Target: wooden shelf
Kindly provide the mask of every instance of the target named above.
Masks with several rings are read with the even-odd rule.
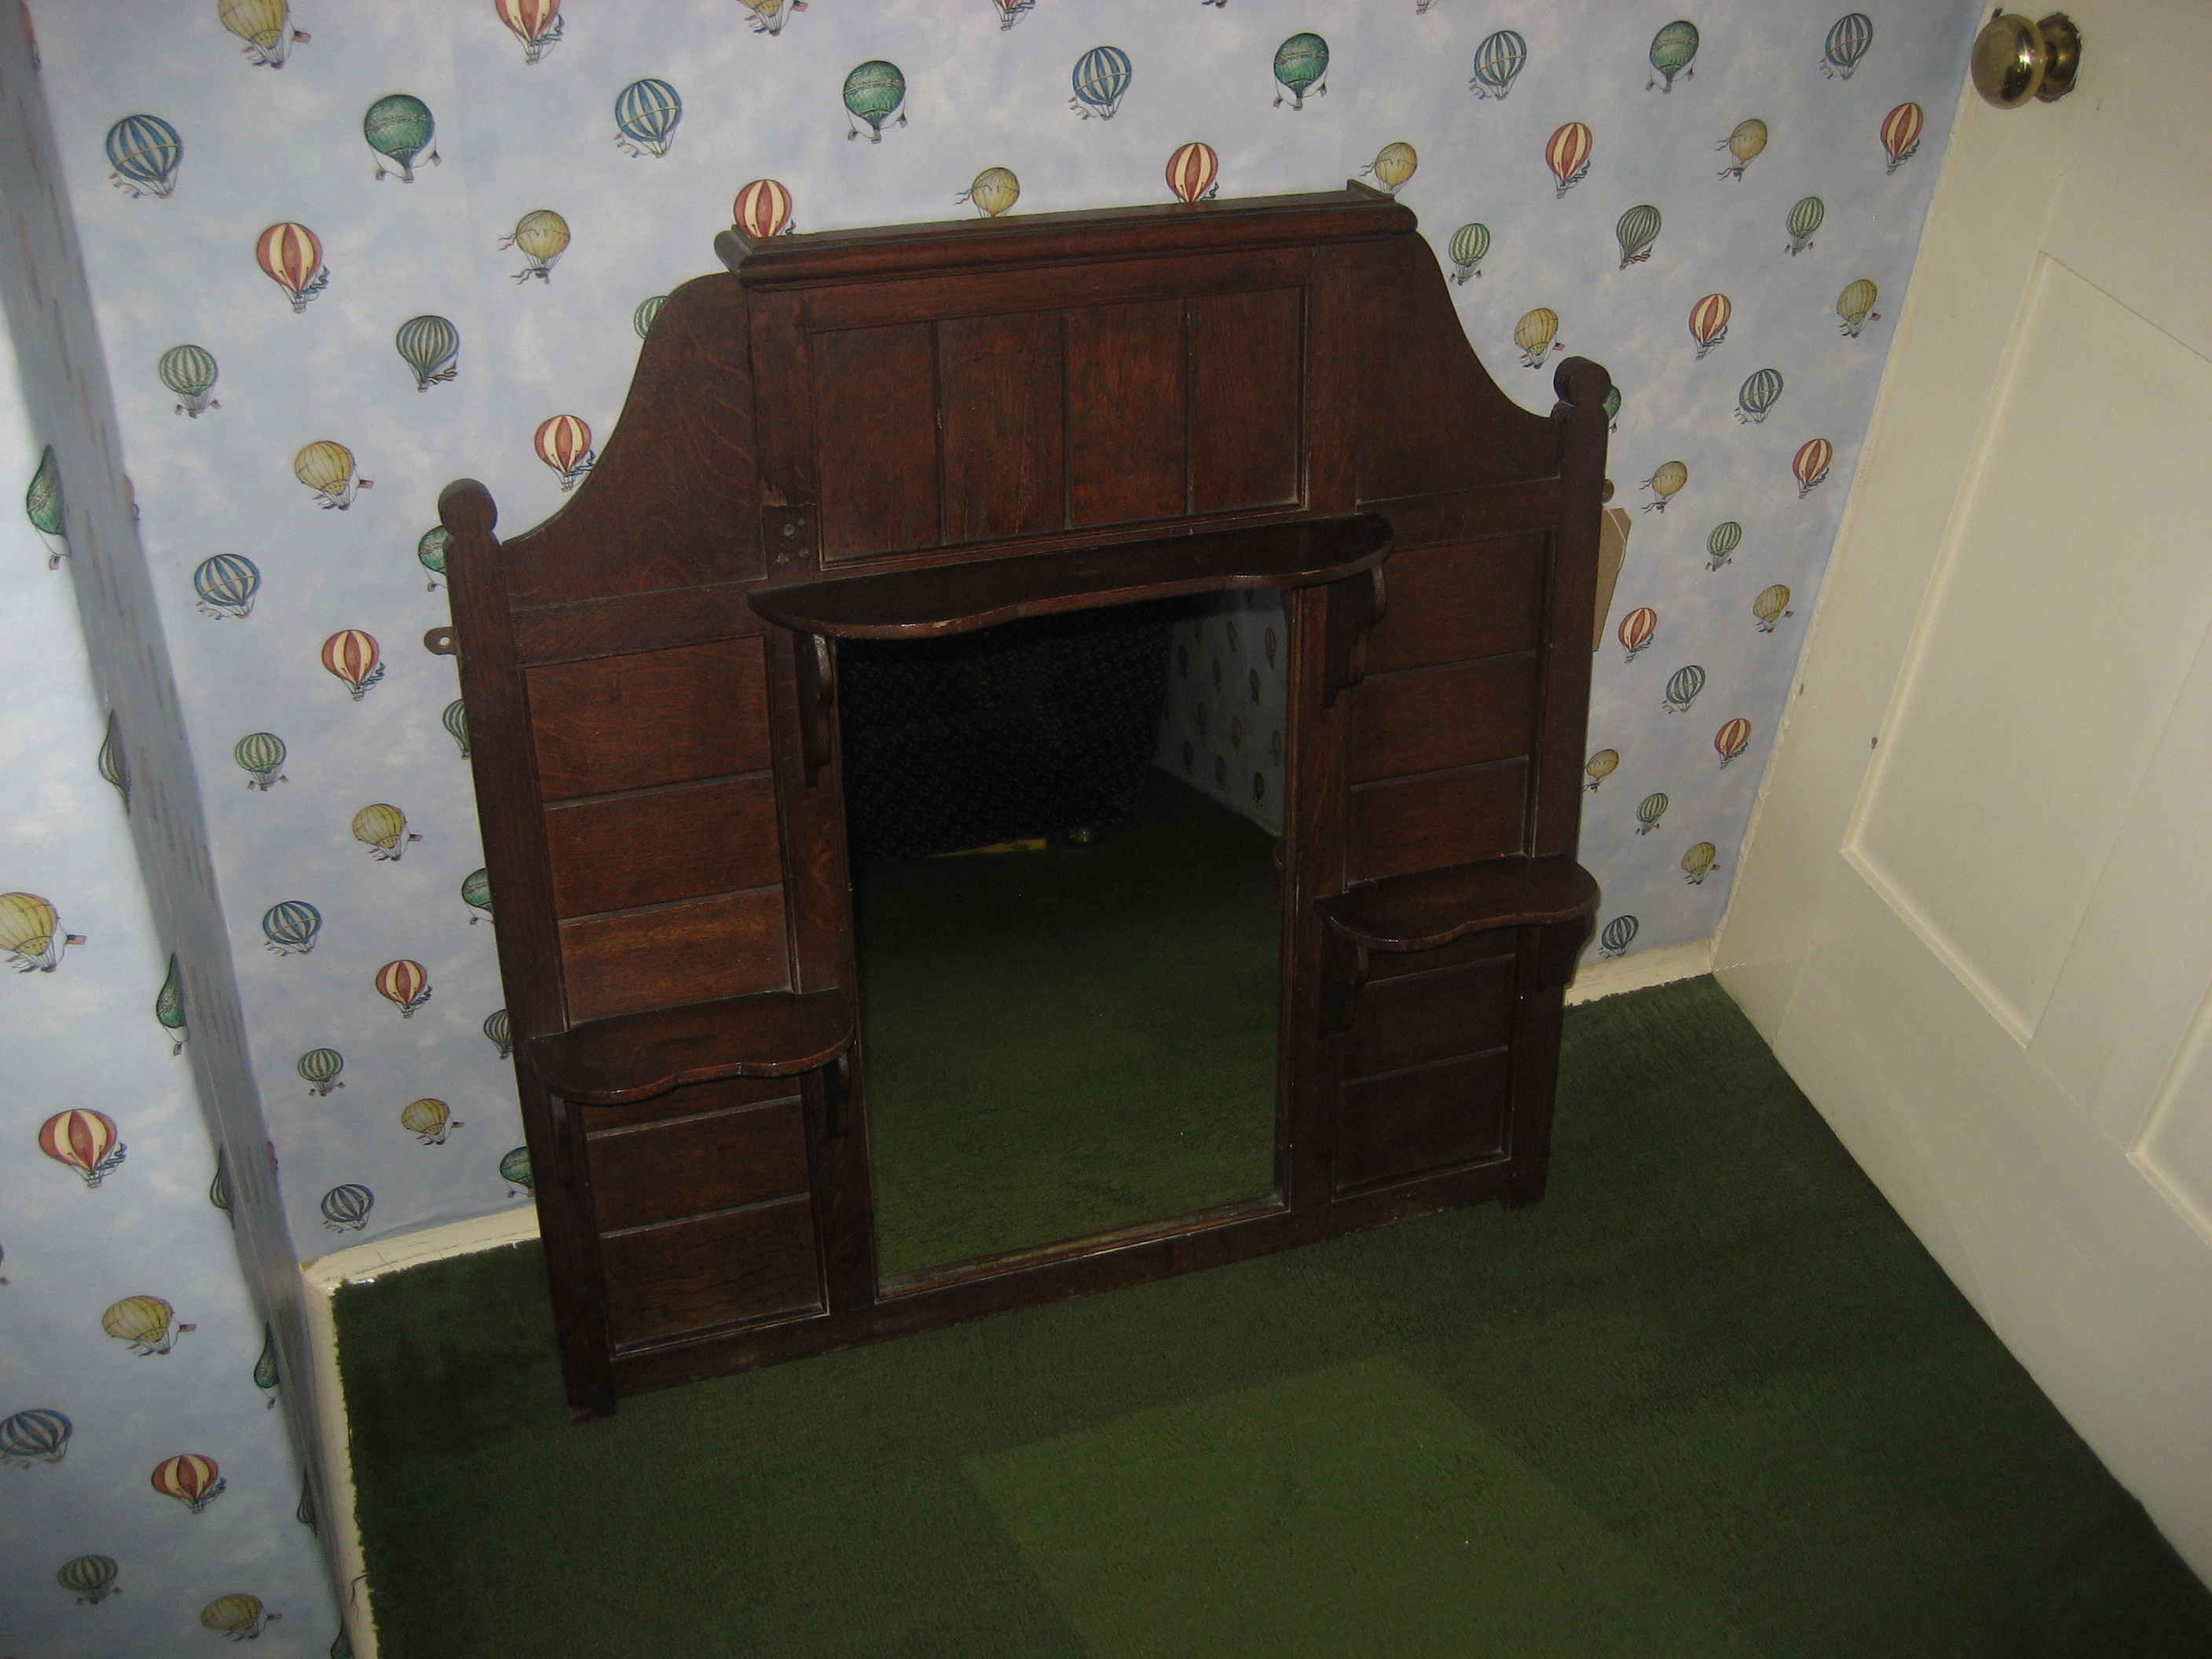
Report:
[[[810,993],[775,992],[714,1000],[598,1020],[532,1040],[528,1046],[532,1063],[546,1087],[568,1101],[588,1105],[615,1105],[650,1098],[679,1085],[734,1077],[782,1078],[828,1065],[851,1044],[855,1029],[853,1007],[841,989]]]
[[[1534,859],[1516,855],[1376,881],[1316,902],[1316,909],[1341,938],[1364,949],[1398,952],[1437,949],[1472,933],[1499,928],[1558,924],[1587,917],[1595,910],[1600,893],[1594,878],[1574,860],[1562,857]]]
[[[1173,536],[959,564],[902,568],[755,590],[749,596],[753,609],[769,621],[799,632],[838,639],[918,639],[965,633],[1019,618],[1231,589],[1281,589],[1331,582],[1376,567],[1390,550],[1391,526],[1377,514],[1362,514],[1336,519],[1279,523],[1253,528]]]

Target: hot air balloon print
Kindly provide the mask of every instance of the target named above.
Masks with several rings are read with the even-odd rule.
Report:
[[[27,1469],[33,1462],[58,1463],[64,1458],[74,1429],[70,1419],[61,1412],[47,1408],[33,1408],[15,1413],[0,1421],[0,1462]]]
[[[1623,915],[1608,922],[1601,931],[1600,939],[1601,958],[1615,958],[1625,953],[1638,932],[1640,924],[1638,918],[1632,915]]]
[[[101,1328],[112,1338],[126,1345],[133,1354],[142,1358],[169,1354],[178,1337],[197,1328],[195,1324],[177,1322],[173,1308],[164,1299],[152,1295],[134,1295],[121,1299],[108,1307],[101,1316]]]
[[[1670,678],[1665,690],[1664,708],[1669,712],[1684,713],[1688,711],[1706,684],[1706,673],[1700,665],[1692,665],[1680,669]]]
[[[1791,239],[1786,249],[1793,257],[1814,246],[1814,235],[1825,218],[1825,204],[1819,197],[1806,197],[1794,204],[1788,216],[1787,226]]]
[[[1677,20],[1664,26],[1655,34],[1648,52],[1654,75],[1647,81],[1647,91],[1656,84],[1663,93],[1671,92],[1672,81],[1677,74],[1693,79],[1694,71],[1691,65],[1700,44],[1699,32],[1693,22]]]
[[[208,1196],[210,1206],[224,1214],[234,1227],[234,1210],[226,1150],[218,1145],[214,1171],[208,1189]]]
[[[103,739],[96,757],[96,766],[100,776],[115,788],[122,797],[126,813],[130,806],[132,781],[117,711],[110,710]]]
[[[1491,234],[1487,225],[1472,222],[1459,228],[1454,234],[1449,245],[1448,252],[1453,265],[1452,280],[1460,285],[1480,275],[1480,265],[1491,246]]]
[[[380,649],[374,636],[361,629],[344,629],[328,637],[321,648],[320,659],[326,671],[347,685],[352,701],[362,702],[367,690],[383,679],[386,670],[380,659]]]
[[[303,312],[307,302],[320,294],[328,283],[329,273],[323,264],[323,251],[318,237],[304,225],[286,222],[268,226],[256,240],[256,259],[263,271],[285,292],[295,314]]]
[[[1717,148],[1729,151],[1733,163],[1721,169],[1717,177],[1741,180],[1747,166],[1761,153],[1767,144],[1769,134],[1765,121],[1753,117],[1739,123],[1727,137],[1720,141]]]
[[[1547,142],[1545,160],[1557,183],[1555,198],[1563,198],[1566,191],[1587,175],[1594,148],[1594,137],[1589,125],[1578,121],[1571,121],[1559,127]]]
[[[526,1145],[513,1149],[501,1158],[497,1170],[502,1178],[510,1183],[509,1197],[514,1195],[512,1188],[520,1188],[525,1194],[534,1194],[534,1180],[529,1151]]]
[[[513,1046],[511,1026],[507,1011],[503,1008],[495,1011],[483,1021],[481,1029],[486,1038],[493,1043],[501,1060],[511,1059]]]
[[[1778,370],[1768,368],[1755,372],[1744,381],[1741,388],[1735,414],[1739,423],[1762,423],[1784,390],[1784,379]]]
[[[317,908],[303,900],[286,900],[271,906],[260,920],[266,948],[279,956],[311,954],[322,924],[322,916]]]
[[[1071,75],[1073,94],[1069,104],[1086,118],[1111,119],[1119,108],[1133,76],[1133,64],[1127,52],[1114,46],[1099,46],[1090,50],[1077,60]]]
[[[640,302],[634,311],[632,319],[634,331],[641,340],[648,337],[652,325],[665,302],[667,295],[655,295]]]
[[[416,550],[418,562],[428,574],[429,579],[426,583],[426,592],[434,592],[439,585],[436,578],[446,574],[447,556],[451,544],[451,533],[441,526],[434,526],[418,538]]]
[[[56,450],[50,445],[44,447],[40,461],[25,493],[26,514],[48,549],[47,568],[54,569],[68,550],[64,529],[64,508],[61,477]]]
[[[618,93],[615,100],[616,145],[634,157],[665,157],[669,152],[675,130],[682,118],[684,102],[674,87],[665,81],[647,77],[629,83]]]
[[[265,1396],[265,1408],[274,1408],[281,1384],[281,1374],[277,1351],[271,1327],[264,1322],[264,1344],[257,1358],[252,1371],[252,1380]]]
[[[375,992],[398,1008],[403,1018],[411,1018],[412,1014],[429,1000],[432,993],[428,972],[420,963],[404,958],[384,963],[373,978]]]
[[[856,66],[846,76],[842,87],[843,103],[848,112],[848,141],[858,137],[858,128],[852,124],[855,118],[867,125],[872,143],[880,143],[884,122],[902,107],[907,89],[904,76],[896,64],[882,60],[870,60]],[[908,124],[904,112],[898,112],[896,125],[902,128]]]
[[[265,793],[274,783],[289,781],[280,773],[289,751],[283,739],[273,733],[260,732],[245,734],[234,744],[234,759],[240,767],[249,774],[248,787]]]
[[[465,706],[462,700],[456,698],[447,705],[441,715],[441,724],[456,742],[462,759],[469,758],[471,753]]]
[[[378,157],[374,178],[380,182],[387,173],[386,161],[396,168],[404,184],[414,182],[414,166],[425,161],[434,166],[440,161],[434,143],[434,121],[428,105],[410,94],[394,93],[376,100],[365,112],[362,125],[363,137]]]
[[[353,837],[370,848],[372,857],[378,861],[398,861],[407,845],[421,842],[421,836],[407,831],[405,816],[401,810],[386,803],[374,803],[358,810],[350,824]]]
[[[223,1595],[206,1604],[201,1611],[200,1620],[204,1627],[224,1635],[234,1641],[258,1638],[268,1621],[282,1616],[268,1610],[258,1597],[242,1592]],[[498,0],[503,11],[507,7],[528,3],[530,0]],[[544,3],[551,4],[554,0],[543,0]]]
[[[332,1188],[323,1195],[319,1206],[326,1229],[334,1231],[362,1230],[374,1201],[373,1192],[367,1187],[357,1183],[345,1183]]]
[[[1686,849],[1680,864],[1688,884],[1700,885],[1711,869],[1717,858],[1717,848],[1711,842],[1699,842]]]
[[[1620,757],[1617,750],[1607,748],[1594,752],[1586,763],[1584,771],[1589,781],[1585,787],[1586,791],[1594,792],[1618,769]]]
[[[1656,829],[1668,808],[1669,801],[1666,794],[1656,792],[1644,798],[1636,810],[1640,826],[1636,832],[1638,836],[1648,834]]]
[[[1020,191],[1019,179],[1010,169],[1001,167],[992,167],[977,174],[967,191],[955,198],[957,202],[967,202],[977,207],[985,216],[996,217],[1010,210],[1018,198]]]
[[[43,1154],[76,1172],[88,1189],[100,1188],[105,1177],[123,1162],[127,1150],[112,1118],[90,1109],[71,1109],[54,1115],[42,1124],[37,1140]]]
[[[1622,253],[1619,269],[1625,270],[1633,264],[1648,261],[1662,225],[1661,216],[1656,207],[1647,204],[1631,208],[1621,216],[1616,225],[1616,239]]]
[[[221,406],[208,395],[217,380],[218,369],[215,358],[201,346],[182,343],[164,352],[157,362],[157,374],[163,385],[181,400],[174,407],[175,413],[194,418],[199,414]]]
[[[1010,29],[1035,7],[1036,0],[990,0],[999,15],[1000,32]]]
[[[1742,526],[1737,521],[1729,520],[1717,526],[1709,536],[1706,546],[1708,556],[1707,570],[1717,570],[1726,564],[1742,540]]]
[[[414,374],[418,393],[434,385],[453,381],[457,373],[455,363],[460,343],[459,331],[452,322],[439,315],[421,315],[402,323],[394,337],[395,349]]]
[[[1194,141],[1180,145],[1171,155],[1164,171],[1168,186],[1179,201],[1188,204],[1212,199],[1217,191],[1219,168],[1218,155],[1209,145]]]
[[[1893,174],[1900,165],[1916,154],[1924,124],[1924,112],[1917,103],[1907,101],[1891,110],[1881,124],[1880,136],[1887,160],[1887,173]]]
[[[400,1118],[403,1127],[416,1136],[420,1143],[425,1146],[444,1146],[450,1131],[465,1126],[461,1121],[452,1118],[447,1103],[439,1099],[426,1097],[410,1103],[401,1110]]]
[[[738,0],[752,14],[748,19],[748,25],[754,33],[772,35],[779,34],[792,14],[806,9],[807,0]]]
[[[466,905],[483,913],[482,920],[493,920],[492,899],[488,870],[480,868],[465,878],[460,887],[460,895]],[[479,918],[471,915],[471,925],[474,926]]]
[[[154,1002],[154,1012],[158,1024],[171,1036],[173,1057],[182,1053],[189,1036],[180,962],[177,953],[170,953],[165,978]]]
[[[201,562],[195,569],[191,579],[198,599],[195,608],[211,617],[244,619],[250,617],[261,580],[257,566],[242,556],[218,554]]]
[[[1326,40],[1314,33],[1300,33],[1286,38],[1277,49],[1273,62],[1273,76],[1279,88],[1273,100],[1274,107],[1281,106],[1285,91],[1290,94],[1294,111],[1303,109],[1304,94],[1311,89],[1316,96],[1326,95],[1326,74],[1331,54]]]
[[[1479,100],[1493,98],[1502,100],[1509,94],[1512,83],[1525,65],[1528,55],[1527,41],[1518,32],[1503,29],[1487,35],[1476,48],[1469,87]]]
[[[562,492],[569,491],[597,460],[591,445],[592,435],[588,425],[574,415],[558,415],[542,422],[536,430],[533,447],[538,458],[561,477]]]
[[[1523,314],[1516,325],[1514,339],[1522,350],[1523,365],[1532,368],[1542,368],[1547,348],[1555,351],[1565,348],[1555,337],[1559,325],[1558,313],[1547,307],[1537,307]]]
[[[1753,608],[1759,632],[1771,634],[1776,630],[1779,620],[1794,614],[1789,608],[1792,591],[1785,585],[1775,584],[1763,590],[1754,599]]]
[[[1840,293],[1835,310],[1841,320],[1840,332],[1846,337],[1857,337],[1866,320],[1879,320],[1880,313],[1872,309],[1878,298],[1878,286],[1869,279],[1859,278],[1848,284]]]
[[[244,42],[242,50],[254,65],[282,70],[294,45],[308,43],[310,35],[291,27],[288,0],[217,0],[217,15],[222,27]]]
[[[563,21],[560,16],[560,0],[492,0],[498,18],[523,45],[526,64],[533,65],[562,38]]]
[[[1724,341],[1732,313],[1732,303],[1725,295],[1717,293],[1705,295],[1695,303],[1689,313],[1688,327],[1698,347],[1696,356],[1700,361],[1712,349]]]
[[[738,231],[751,240],[762,240],[792,230],[793,198],[787,188],[775,179],[754,179],[741,189],[732,203],[733,223]]]
[[[1626,651],[1625,662],[1631,663],[1653,641],[1658,619],[1656,610],[1646,605],[1632,611],[1624,616],[1616,631],[1616,637]]]
[[[318,505],[324,509],[349,510],[359,490],[373,488],[373,481],[357,476],[356,459],[348,447],[328,439],[310,442],[296,453],[293,465],[295,478],[314,494]]]
[[[119,1593],[116,1583],[120,1569],[113,1559],[103,1555],[88,1554],[72,1559],[56,1571],[56,1580],[61,1588],[76,1597],[76,1606],[97,1605],[111,1594]]]
[[[333,1090],[345,1086],[339,1078],[345,1064],[342,1054],[331,1048],[316,1048],[303,1053],[295,1063],[295,1072],[309,1084],[311,1095],[325,1098]]]
[[[65,947],[86,944],[86,937],[63,932],[53,904],[40,896],[24,892],[0,893],[0,955],[25,975],[33,971],[52,973],[59,966]]]
[[[1863,12],[1846,13],[1832,26],[1826,37],[1820,68],[1825,76],[1848,80],[1869,48],[1872,41],[1874,30],[1872,21]]]
[[[1394,196],[1399,187],[1410,179],[1418,168],[1418,156],[1413,146],[1402,141],[1397,141],[1385,145],[1377,154],[1373,161],[1361,169],[1363,173],[1372,176]]]
[[[1833,447],[1827,440],[1815,438],[1802,446],[1793,457],[1793,473],[1799,485],[1798,495],[1801,499],[1826,477],[1833,457]]]
[[[106,136],[106,151],[112,167],[110,182],[135,198],[147,196],[166,199],[173,191],[183,152],[181,139],[171,124],[155,116],[136,113],[114,123]]]
[[[546,208],[524,213],[511,233],[499,241],[498,246],[514,248],[524,255],[526,265],[513,276],[518,284],[534,279],[549,283],[551,269],[569,245],[571,236],[568,224],[560,214]]]
[[[228,1487],[215,1461],[200,1454],[185,1453],[167,1458],[155,1467],[149,1479],[154,1491],[182,1503],[194,1516],[200,1513]]]
[[[1713,738],[1713,746],[1720,757],[1720,764],[1723,769],[1744,752],[1747,747],[1752,729],[1749,720],[1739,717],[1729,720],[1717,729]]]
[[[1686,465],[1679,459],[1662,464],[1644,483],[1643,487],[1654,491],[1654,500],[1644,504],[1643,510],[1663,512],[1671,498],[1684,487],[1689,476]]]

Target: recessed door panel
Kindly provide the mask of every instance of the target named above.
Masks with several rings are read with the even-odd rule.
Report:
[[[1066,313],[1070,523],[1076,527],[1133,522],[1177,515],[1188,509],[1184,301],[1159,300],[1072,309]]]
[[[823,557],[833,560],[933,546],[940,539],[935,336],[933,324],[917,324],[822,333],[809,337]]]
[[[939,398],[945,457],[944,538],[955,544],[1046,532],[1063,527],[1066,508],[1063,436],[1063,350],[1061,316],[1056,311],[950,319],[939,325]]]
[[[1192,510],[1202,514],[1291,504],[1299,500],[1303,389],[1303,289],[1291,289],[1196,297],[1188,303]]]

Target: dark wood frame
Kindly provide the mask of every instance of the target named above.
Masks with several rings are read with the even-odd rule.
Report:
[[[603,1415],[620,1395],[1151,1279],[1491,1198],[1526,1205],[1544,1191],[1562,994],[1589,928],[1596,888],[1574,860],[1609,380],[1594,363],[1561,362],[1551,416],[1524,413],[1482,371],[1408,210],[1356,184],[1340,193],[748,240],[730,231],[716,245],[731,269],[672,295],[650,333],[622,421],[572,505],[502,544],[488,492],[463,480],[441,497],[455,618],[429,645],[459,652],[517,1068],[572,1413]],[[836,721],[836,639],[956,632],[1021,615],[1237,587],[1283,588],[1288,624],[1281,1112],[1276,1190],[1249,1202],[880,1281],[876,1272]],[[851,418],[866,394],[904,413],[872,429]]]

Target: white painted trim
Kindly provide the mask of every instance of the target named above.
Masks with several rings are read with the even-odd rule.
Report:
[[[1569,1006],[1707,974],[1713,966],[1715,941],[1711,938],[1583,964],[1565,999]]]
[[[379,1647],[368,1597],[365,1595],[366,1571],[356,1516],[349,1438],[334,1319],[333,1297],[340,1284],[369,1282],[382,1274],[447,1258],[522,1243],[539,1236],[535,1206],[525,1205],[501,1212],[399,1235],[337,1251],[300,1265],[318,1399],[325,1405],[319,1427],[329,1513],[325,1517],[349,1596],[342,1613],[357,1659],[378,1659]]]

